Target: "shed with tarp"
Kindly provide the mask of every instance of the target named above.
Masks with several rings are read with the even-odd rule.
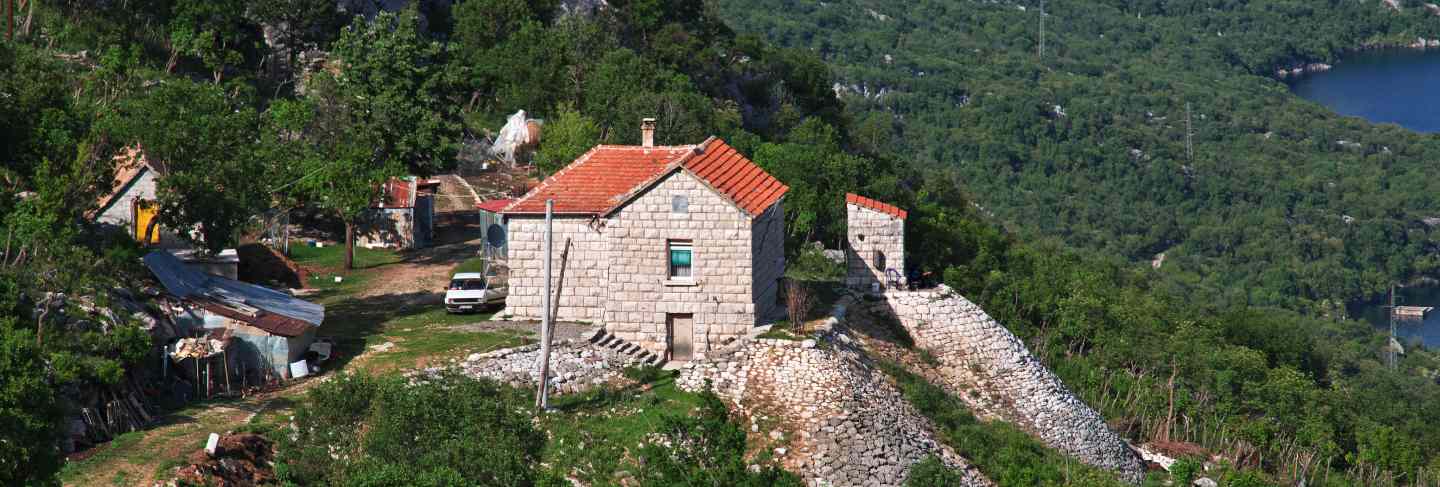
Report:
[[[238,374],[243,383],[253,384],[291,377],[290,364],[304,358],[324,318],[324,307],[269,288],[196,271],[186,266],[170,252],[158,250],[147,255],[143,261],[178,305],[168,311],[180,335],[188,337],[209,336],[214,330],[228,330],[231,340],[225,348],[230,374]]]

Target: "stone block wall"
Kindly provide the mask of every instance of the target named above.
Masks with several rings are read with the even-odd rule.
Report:
[[[383,209],[375,208],[366,212],[356,230],[356,246],[368,248],[406,249],[414,247],[414,211],[410,208],[387,208]]]
[[[108,207],[96,216],[96,222],[113,230],[133,236],[134,209],[133,205],[135,200],[156,201],[157,183],[154,171],[147,168],[140,172],[139,176],[124,189],[122,193],[111,199]],[[159,247],[167,249],[185,249],[191,246],[172,230],[159,226],[156,230],[160,237]]]
[[[559,320],[598,323],[604,319],[605,301],[608,297],[608,244],[590,217],[560,216],[553,219],[553,242],[552,285],[559,290],[559,306],[555,317]],[[508,217],[510,263],[509,292],[506,301],[506,312],[518,319],[540,319],[544,285],[543,266],[544,215],[515,216]],[[570,239],[570,247],[566,255],[566,239]]]
[[[783,203],[782,199],[752,221],[751,239],[753,279],[751,285],[756,311],[757,324],[780,318],[783,314],[783,304],[779,302],[780,287],[785,271],[785,232]]]
[[[1135,451],[1106,424],[1102,416],[1079,399],[1037,358],[1030,353],[1022,341],[985,313],[980,307],[943,285],[936,289],[914,292],[887,292],[885,300],[873,305],[871,311],[892,313],[915,340],[916,346],[929,350],[939,362],[945,382],[940,385],[953,395],[979,394],[978,400],[995,406],[989,411],[1031,433],[1048,445],[1091,465],[1113,471],[1127,481],[1138,483],[1143,478],[1144,467]]]
[[[878,283],[884,289],[887,281],[885,274],[886,269],[894,269],[904,275],[904,220],[900,218],[852,203],[847,203],[847,263],[846,286],[868,292],[874,283]]]
[[[902,485],[914,464],[932,453],[964,473],[966,487],[992,485],[988,480],[951,449],[936,440],[933,425],[908,403],[882,372],[870,366],[859,349],[849,344],[853,339],[839,333],[822,334],[821,342],[756,339],[715,354],[710,360],[692,363],[683,368],[677,383],[686,390],[697,391],[709,386],[735,409],[754,420],[760,416],[778,420],[782,436],[789,439],[789,448],[779,458],[788,469],[804,476],[809,486],[879,486]]]
[[[608,331],[623,339],[658,353],[664,353],[668,347],[667,314],[693,314],[693,347],[696,357],[702,357],[711,349],[744,335],[756,322],[756,308],[752,293],[752,238],[750,218],[722,196],[709,189],[688,172],[680,170],[628,203],[605,222],[603,233],[609,245],[604,259],[609,267],[609,285],[605,293],[604,322]],[[692,246],[692,280],[669,280],[669,241],[688,240]],[[687,212],[673,212],[672,200],[676,195],[688,198]]]

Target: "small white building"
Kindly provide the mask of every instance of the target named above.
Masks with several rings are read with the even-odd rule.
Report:
[[[848,192],[846,198],[847,219],[846,280],[847,287],[863,291],[879,291],[905,285],[904,224],[908,212],[895,206]]]
[[[501,211],[508,224],[510,276],[506,312],[521,319],[540,319],[544,280],[542,275],[545,200],[554,200],[553,294],[558,297],[556,319],[602,324],[611,333],[670,360],[689,360],[742,336],[750,329],[783,314],[777,295],[785,267],[783,198],[789,188],[717,137],[695,145],[654,146],[653,119],[642,125],[644,143],[639,146],[602,145],[595,147]]]

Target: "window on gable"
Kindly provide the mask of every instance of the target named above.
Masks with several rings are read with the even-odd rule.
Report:
[[[672,214],[688,214],[688,196],[681,194],[672,195]]]
[[[688,240],[672,240],[668,242],[668,276],[672,279],[693,279],[693,274],[692,262],[693,260],[693,248],[692,243]]]

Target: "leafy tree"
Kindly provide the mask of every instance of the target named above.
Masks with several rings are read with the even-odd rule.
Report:
[[[0,410],[0,471],[0,483],[8,485],[60,485],[53,476],[60,470],[61,458],[55,440],[59,433],[60,413],[54,387],[46,381],[44,375],[36,372],[46,369],[45,363],[35,343],[34,334],[29,330],[20,328],[13,317],[0,318],[0,379]]]
[[[145,233],[154,232],[155,222],[174,229],[194,229],[202,236],[196,240],[183,230],[180,237],[194,240],[213,253],[236,243],[241,228],[266,204],[264,188],[257,184],[261,166],[251,155],[256,132],[256,114],[240,100],[232,98],[219,86],[179,80],[167,80],[136,97],[125,100],[102,122],[104,132],[114,140],[126,145],[137,144],[157,172],[157,219]]]
[[[451,166],[457,149],[458,129],[454,104],[444,96],[452,82],[445,63],[446,52],[439,44],[423,37],[419,29],[417,12],[412,6],[398,14],[383,12],[368,22],[360,19],[344,29],[334,46],[338,74],[318,74],[316,80],[315,125],[299,133],[305,142],[321,145],[320,153],[301,158],[312,175],[299,185],[309,201],[334,212],[346,222],[346,269],[353,268],[354,227],[360,217],[379,195],[380,186],[388,179],[407,173],[427,175]]]
[[[244,51],[247,42],[254,42],[250,36],[251,28],[246,17],[248,2],[236,0],[176,0],[170,30],[171,58],[167,63],[167,71],[174,69],[180,54],[196,56],[210,72],[214,82],[218,83],[222,80],[227,67],[238,65],[244,61]]]
[[[446,95],[453,86],[453,76],[446,68],[447,51],[438,43],[427,39],[419,29],[418,14],[412,7],[397,13],[382,12],[369,22],[357,21],[344,29],[331,52],[338,62],[338,75],[334,76],[333,95],[349,107],[352,120],[358,130],[374,137],[377,159],[393,160],[422,175],[430,174],[451,166],[457,149],[458,128],[455,105]]]
[[[545,173],[553,173],[564,167],[601,141],[598,125],[590,118],[578,112],[568,105],[563,105],[557,109],[557,116],[546,123],[543,142],[535,158],[536,165]]]

